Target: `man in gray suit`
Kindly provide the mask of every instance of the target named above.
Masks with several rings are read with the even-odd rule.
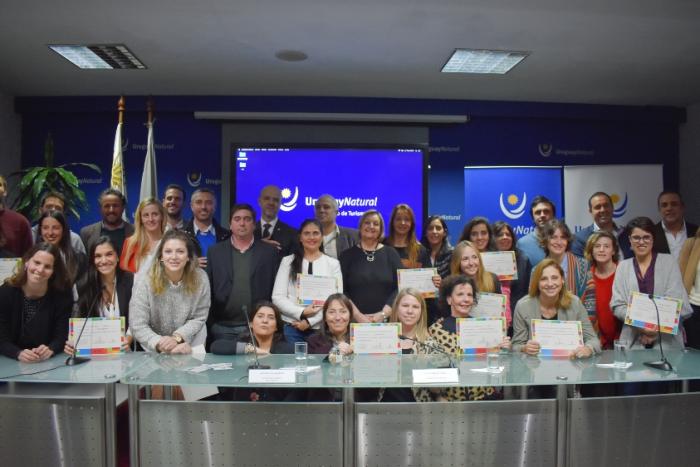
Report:
[[[123,220],[122,216],[126,205],[126,199],[119,189],[109,188],[101,193],[98,199],[102,218],[99,222],[89,225],[81,229],[80,236],[84,244],[86,251],[90,251],[90,247],[100,236],[104,235],[110,238],[120,254],[125,239],[134,233],[134,229],[133,225]]]
[[[319,197],[315,203],[315,217],[321,224],[323,228],[323,238],[324,252],[330,256],[338,259],[342,252],[358,243],[358,230],[339,226],[335,223],[339,211],[337,202],[334,197],[328,194],[324,194]]]

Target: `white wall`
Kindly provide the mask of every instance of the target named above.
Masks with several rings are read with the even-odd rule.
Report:
[[[679,136],[680,170],[680,190],[686,205],[686,218],[696,224],[700,222],[700,102],[687,107],[687,122],[680,127]]]
[[[0,174],[5,176],[21,168],[21,119],[19,115],[14,112],[14,97],[0,93]],[[12,186],[14,180],[10,180],[10,190]]]

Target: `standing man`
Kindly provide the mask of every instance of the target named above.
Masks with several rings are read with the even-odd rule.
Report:
[[[664,191],[659,194],[657,201],[658,209],[661,217],[661,221],[655,225],[655,230],[654,251],[661,253],[670,253],[677,261],[679,258],[680,251],[685,241],[690,237],[695,236],[698,226],[694,224],[685,222],[684,213],[685,207],[683,202],[679,193],[672,191]]]
[[[595,232],[601,230],[611,233],[618,239],[618,244],[622,243],[619,249],[625,258],[631,256],[629,240],[625,235],[619,236],[625,229],[616,225],[613,220],[613,202],[610,196],[604,192],[595,192],[588,200],[588,209],[593,220],[593,224],[577,232],[574,238],[572,246],[572,252],[578,256],[583,257],[586,243],[589,237]]]
[[[2,231],[0,238],[3,238],[4,245],[0,247],[16,257],[21,257],[33,246],[31,227],[28,220],[21,214],[9,209],[5,205],[5,200],[7,192],[7,183],[4,177],[0,175],[0,228]]]
[[[231,208],[230,223],[231,235],[230,240],[220,242],[210,247],[207,254],[207,271],[211,287],[211,305],[208,320],[209,342],[220,339],[236,340],[240,334],[248,332],[245,313],[250,311],[253,305],[260,300],[271,300],[272,291],[280,259],[277,249],[269,243],[258,241],[254,238],[255,218],[254,209],[248,204],[236,204]]]
[[[298,232],[290,226],[279,220],[278,215],[281,202],[281,192],[278,186],[270,185],[262,189],[258,199],[258,203],[261,210],[261,219],[256,223],[254,235],[256,239],[260,239],[272,245],[279,250],[282,257],[289,255],[291,253],[298,236]]]
[[[544,250],[540,245],[541,230],[544,225],[556,215],[556,209],[552,201],[542,195],[538,195],[533,200],[531,204],[531,216],[536,225],[532,232],[519,239],[516,246],[520,250],[525,254],[533,267],[545,258],[546,254]]]
[[[45,194],[42,198],[40,206],[40,211],[42,215],[50,211],[59,211],[65,214],[65,198],[62,193],[50,191]],[[85,247],[80,236],[71,230],[70,235],[71,245],[74,251],[86,254]],[[38,224],[32,227],[32,235],[34,242],[38,242],[40,239],[40,235],[38,231]]]
[[[120,256],[125,238],[130,236],[134,233],[134,229],[133,225],[123,220],[122,216],[126,205],[126,199],[119,189],[107,188],[100,195],[98,199],[102,220],[98,222],[81,228],[80,235],[86,251],[90,251],[91,244],[96,241],[103,235],[108,236],[117,248]]]
[[[356,229],[341,227],[336,224],[336,219],[339,211],[337,202],[334,197],[329,194],[324,194],[317,199],[314,205],[316,219],[321,223],[323,230],[323,238],[324,252],[330,256],[337,259],[342,252],[350,248],[358,243],[359,239],[358,231]]]
[[[183,230],[189,233],[196,241],[198,248],[197,254],[198,254],[200,267],[206,267],[207,255],[208,249],[216,243],[225,240],[230,236],[230,232],[219,224],[214,217],[216,210],[216,198],[214,192],[207,188],[201,188],[196,190],[192,193],[190,207],[193,214],[193,219],[186,223]]]
[[[167,214],[167,222],[168,228],[183,230],[185,225],[184,219],[182,217],[182,211],[185,195],[184,189],[179,184],[169,184],[165,189],[162,202],[164,208]]]

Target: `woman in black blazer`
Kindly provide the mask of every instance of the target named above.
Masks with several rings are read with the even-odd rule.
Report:
[[[40,362],[49,358],[62,349],[68,333],[68,320],[70,316],[73,300],[69,278],[58,248],[48,243],[43,242],[35,244],[23,257],[21,269],[0,287],[0,353],[24,363]]]

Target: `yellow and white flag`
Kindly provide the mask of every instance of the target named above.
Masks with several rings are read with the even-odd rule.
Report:
[[[122,123],[120,122],[117,126],[115,137],[113,153],[113,159],[111,173],[111,187],[119,190],[126,198],[126,186],[125,173],[123,164],[122,143]]]

